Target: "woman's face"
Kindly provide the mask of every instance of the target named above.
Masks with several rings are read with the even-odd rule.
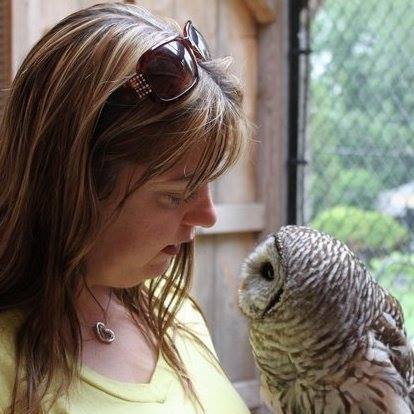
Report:
[[[209,184],[205,184],[191,198],[184,200],[183,196],[188,177],[196,167],[201,151],[192,152],[174,168],[163,175],[150,180],[128,197],[118,217],[102,231],[97,241],[86,258],[88,286],[103,286],[121,288],[132,287],[146,279],[158,276],[166,270],[174,256],[163,251],[167,246],[176,245],[190,241],[194,236],[195,226],[212,227],[216,221],[216,214],[211,197]],[[142,167],[126,167],[120,174],[115,190],[104,206],[104,219],[110,214],[128,187],[128,180],[133,172],[132,183],[145,171]]]

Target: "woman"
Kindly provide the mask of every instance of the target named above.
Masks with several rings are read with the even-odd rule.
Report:
[[[2,122],[0,138],[0,320],[0,409],[13,413],[197,413],[245,413],[249,412],[220,367],[201,312],[188,294],[191,280],[195,226],[211,227],[216,219],[209,184],[235,164],[247,139],[249,126],[242,109],[242,95],[236,80],[228,71],[229,59],[212,59],[203,36],[188,21],[183,32],[173,20],[160,18],[135,5],[99,4],[68,16],[47,32],[28,54],[14,80]]]

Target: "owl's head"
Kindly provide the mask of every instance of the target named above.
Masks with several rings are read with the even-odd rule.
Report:
[[[352,300],[358,296],[351,288],[357,284],[362,289],[367,276],[363,265],[348,248],[345,244],[328,235],[313,229],[301,226],[284,226],[277,233],[271,234],[255,248],[242,265],[242,281],[239,293],[239,305],[243,313],[250,319],[254,320],[261,319],[278,318],[285,312],[305,315],[321,311],[332,312],[333,316],[341,311],[339,304],[345,300]]]
[[[274,312],[281,303],[285,288],[286,276],[286,264],[280,238],[275,234],[271,234],[255,248],[253,252],[247,257],[242,266],[242,281],[239,293],[239,304],[240,308],[245,315],[252,319],[262,318]]]

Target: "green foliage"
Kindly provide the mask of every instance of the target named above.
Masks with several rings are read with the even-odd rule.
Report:
[[[369,267],[373,275],[379,282],[386,289],[394,296],[398,299],[401,304],[403,309],[408,333],[410,337],[414,337],[414,254],[405,254],[398,252],[393,252],[388,256],[381,258],[375,258],[370,261]]]
[[[374,210],[376,198],[380,190],[384,191],[412,181],[414,176],[414,87],[414,41],[414,3],[410,0],[382,0],[348,1],[326,0],[313,21],[311,30],[312,44],[310,93],[309,134],[311,189],[310,188],[312,217],[338,203]],[[364,175],[367,179],[364,187]]]
[[[409,333],[414,337],[414,255],[395,252],[405,248],[409,241],[409,231],[390,216],[374,211],[379,193],[394,188],[414,180],[414,31],[414,2],[410,0],[349,0],[345,1],[325,0],[311,25],[311,77],[309,85],[308,144],[310,160],[309,170],[311,226],[328,233],[343,241],[365,261],[375,255],[368,263],[374,275],[402,304],[405,314]]]
[[[384,254],[402,246],[409,241],[409,233],[407,229],[399,224],[395,219],[388,215],[374,211],[368,211],[350,206],[337,206],[320,213],[310,224],[310,226],[321,231],[331,235],[347,244],[349,248],[357,254],[366,255],[373,251],[377,254]]]
[[[360,168],[342,169],[338,169],[340,163],[329,162],[325,172],[327,179],[329,176],[330,184],[325,183],[320,179],[315,179],[311,180],[311,191],[314,196],[314,201],[316,205],[323,205],[325,208],[340,204],[350,206],[354,206],[368,210],[372,209],[379,194],[382,189],[382,184],[377,176],[373,175],[368,171]],[[325,190],[329,187],[329,191]]]

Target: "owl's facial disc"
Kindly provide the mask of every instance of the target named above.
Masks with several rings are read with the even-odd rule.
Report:
[[[277,310],[278,306],[282,299],[284,288],[285,277],[281,261],[281,257],[276,246],[274,235],[268,237],[265,241],[258,245],[245,261],[242,268],[242,272],[243,280],[239,292],[239,305],[243,313],[248,317],[252,319],[258,319],[272,315]]]
[[[282,295],[284,291],[283,284],[282,284],[278,290],[273,294],[270,300],[264,310],[262,314],[262,317],[266,316],[280,301]],[[269,266],[270,265],[271,266],[269,262],[266,262],[264,265],[265,268]],[[262,272],[268,272],[268,270],[262,270]],[[272,269],[272,273],[274,274],[273,267]]]
[[[263,312],[262,317],[264,317],[268,314],[273,312],[272,311],[280,301],[281,297],[284,292],[284,283],[281,283],[278,289],[272,296],[266,307]],[[261,269],[261,273],[265,279],[268,278],[268,280],[274,280],[274,270],[272,265],[267,261]],[[274,239],[274,244],[276,252],[278,259],[278,264],[277,268],[279,271],[282,269],[282,249],[280,241],[276,235]],[[271,276],[269,279],[269,275]],[[279,275],[280,278],[280,271]]]

